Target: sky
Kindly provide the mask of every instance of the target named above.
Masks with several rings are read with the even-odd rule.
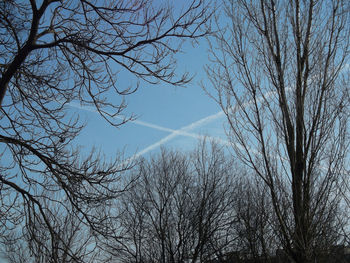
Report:
[[[187,151],[195,147],[202,135],[215,138],[223,144],[227,144],[223,127],[225,118],[218,105],[201,88],[200,83],[209,84],[203,67],[208,63],[208,44],[204,38],[195,46],[188,42],[184,44],[183,52],[177,55],[177,72],[181,73],[187,71],[194,76],[193,81],[184,87],[176,87],[163,83],[153,85],[142,82],[138,90],[125,98],[128,104],[124,114],[129,117],[132,113],[137,116],[136,121],[131,121],[117,128],[113,127],[103,119],[91,108],[82,107],[78,104],[70,104],[71,109],[80,114],[88,124],[77,139],[77,141],[87,153],[94,146],[107,156],[112,156],[121,151],[125,151],[125,158],[140,156],[146,157],[159,151],[160,146]],[[126,87],[136,85],[137,80],[124,72],[119,75],[119,84]]]
[[[70,107],[86,119],[87,125],[79,137],[77,141],[88,153],[94,146],[107,156],[113,156],[117,153],[123,151],[126,159],[141,156],[147,156],[158,151],[162,147],[187,151],[193,149],[204,136],[214,139],[224,145],[228,144],[224,129],[225,117],[219,106],[214,100],[210,98],[202,88],[200,82],[210,89],[210,84],[207,78],[204,68],[209,62],[208,43],[206,39],[202,38],[195,44],[185,40],[180,53],[176,53],[178,76],[187,71],[193,77],[192,81],[184,87],[175,87],[165,83],[161,83],[154,85],[142,82],[136,92],[125,97],[128,105],[123,114],[126,116],[137,115],[136,121],[131,121],[117,128],[113,127],[104,120],[91,108],[82,107],[81,105],[72,103]],[[138,80],[129,73],[123,71],[117,76],[120,89],[136,86]],[[177,2],[174,12],[177,12],[176,8],[181,6],[187,0],[182,0]]]
[[[208,96],[202,88],[200,82],[210,88],[204,68],[209,62],[208,57],[208,43],[203,39],[195,46],[188,42],[184,44],[182,52],[176,56],[178,72],[188,71],[194,79],[184,87],[175,87],[165,83],[153,85],[141,82],[140,88],[136,92],[125,97],[128,105],[123,113],[127,116],[133,114],[137,116],[136,121],[131,121],[117,128],[113,127],[104,120],[91,108],[83,107],[78,104],[71,103],[70,107],[85,118],[87,125],[78,139],[79,143],[88,151],[93,146],[108,156],[124,150],[126,159],[135,156],[146,156],[155,152],[162,146],[174,149],[190,150],[196,146],[199,140],[205,136],[216,139],[220,144],[227,144],[224,127],[225,117],[216,102]],[[131,82],[131,86],[136,85],[137,80],[123,71],[119,76],[119,85],[127,87]]]

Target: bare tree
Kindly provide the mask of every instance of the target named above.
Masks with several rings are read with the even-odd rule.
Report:
[[[349,1],[335,1],[300,0],[286,1],[267,0],[269,1],[227,0],[224,4],[225,21],[221,15],[217,19],[218,29],[214,36],[216,43],[211,46],[212,65],[206,68],[215,92],[210,95],[219,103],[226,115],[229,125],[229,136],[237,155],[261,180],[268,188],[272,206],[278,222],[281,243],[288,254],[295,262],[309,262],[315,258],[315,254],[325,233],[335,229],[329,224],[336,215],[343,190],[338,187],[349,173],[345,168],[348,161],[349,132],[348,128],[349,106],[348,60],[349,56]]]
[[[29,213],[39,217],[49,230],[51,243],[55,240],[58,233],[51,224],[50,208],[43,205],[45,199],[50,200],[53,195],[58,204],[71,203],[66,206],[75,209],[77,217],[89,225],[95,234],[108,234],[108,227],[103,219],[98,217],[96,211],[109,200],[117,197],[123,189],[120,177],[130,166],[120,154],[109,163],[103,155],[92,149],[91,154],[81,154],[74,140],[85,125],[76,112],[70,111],[67,105],[72,102],[94,107],[111,125],[120,126],[129,119],[115,119],[126,106],[124,96],[135,91],[137,87],[119,87],[117,80],[119,71],[128,72],[139,79],[152,83],[163,82],[179,85],[187,83],[190,78],[187,74],[175,76],[175,53],[181,50],[181,41],[187,39],[195,39],[207,33],[206,23],[210,17],[206,2],[201,0],[194,0],[175,10],[168,4],[149,0],[133,1],[99,1],[91,0],[71,1],[45,0],[11,1],[5,0],[0,2],[0,141],[1,167],[0,177],[1,227],[15,226],[22,227]],[[54,262],[59,261],[52,254]]]
[[[194,179],[194,185],[192,201],[194,207],[191,209],[195,212],[192,227],[195,234],[196,246],[191,250],[193,251],[192,262],[203,261],[214,258],[219,254],[225,253],[230,247],[235,236],[232,235],[231,226],[235,220],[235,216],[233,208],[234,202],[234,181],[239,174],[235,161],[226,155],[223,148],[219,147],[215,142],[211,142],[210,148],[206,144],[206,140],[203,140],[191,155],[191,162],[194,169],[192,176]]]
[[[239,259],[243,262],[249,260],[252,262],[271,262],[272,259],[279,245],[278,238],[278,232],[276,232],[276,224],[274,215],[267,188],[258,178],[249,178],[249,175],[245,173],[235,182],[235,203],[234,208],[235,222],[232,226],[237,237],[232,247],[232,251],[236,252]]]
[[[34,263],[55,262],[70,263],[93,262],[98,262],[99,253],[94,236],[89,234],[89,229],[77,216],[75,209],[63,209],[61,205],[56,205],[55,202],[48,202],[48,200],[43,201],[45,207],[51,207],[48,211],[50,223],[50,227],[55,231],[56,235],[52,238],[50,234],[51,229],[48,228],[40,214],[36,214],[32,211],[28,209],[25,219],[25,222],[21,228],[7,228],[1,234],[0,243],[6,259],[10,263]]]
[[[153,158],[149,161],[143,160],[134,172],[138,180],[137,184],[122,196],[119,210],[120,216],[115,223],[121,226],[116,235],[123,235],[123,239],[115,238],[116,242],[105,241],[111,256],[110,260],[118,260],[122,262],[161,262],[165,263],[178,262],[201,262],[214,257],[218,253],[223,251],[229,245],[230,241],[223,238],[230,229],[233,216],[232,212],[233,196],[231,192],[233,175],[232,162],[224,156],[223,150],[214,144],[210,150],[203,143],[192,155],[186,155],[181,153],[163,150],[160,155]]]

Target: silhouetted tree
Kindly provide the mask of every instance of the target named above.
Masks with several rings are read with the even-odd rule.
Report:
[[[47,217],[50,222],[50,229],[41,216],[28,209],[26,217],[22,227],[7,228],[1,232],[0,242],[3,253],[9,263],[36,263],[57,262],[67,263],[98,262],[100,250],[97,247],[97,243],[93,235],[89,235],[89,228],[83,224],[81,219],[78,218],[77,213],[74,208],[67,210],[62,208],[61,204],[57,205],[53,202],[44,199],[43,206],[48,210]]]
[[[326,234],[340,229],[333,225],[341,200],[346,181],[349,174],[347,170],[349,138],[348,120],[349,114],[349,70],[348,66],[349,52],[349,1],[319,1],[315,0],[301,1],[274,1],[226,0],[224,4],[224,11],[217,19],[218,29],[214,35],[216,42],[210,41],[213,64],[206,69],[215,92],[210,94],[219,104],[227,117],[229,127],[228,132],[236,154],[253,172],[269,190],[269,196],[279,228],[281,244],[295,262],[311,262],[319,246],[324,246],[321,240],[328,240]]]
[[[229,246],[230,242],[227,237],[233,218],[233,207],[232,183],[235,175],[231,159],[225,157],[223,150],[214,144],[210,148],[203,142],[196,151],[188,155],[163,149],[161,153],[148,161],[143,159],[133,173],[137,180],[135,186],[123,194],[117,210],[120,216],[114,223],[120,226],[113,243],[110,239],[106,240],[106,246],[111,256],[110,260],[125,262],[203,262]],[[122,235],[123,239],[117,238]]]
[[[47,0],[9,1],[0,1],[0,153],[1,157],[0,170],[0,195],[1,211],[0,216],[1,228],[20,227],[28,223],[30,218],[36,218],[48,231],[49,242],[54,243],[58,234],[50,217],[51,208],[42,203],[53,198],[69,215],[69,210],[74,209],[77,218],[89,225],[93,234],[108,234],[108,225],[104,225],[105,219],[98,216],[98,210],[110,200],[118,197],[125,187],[120,181],[120,175],[132,165],[124,160],[121,154],[109,162],[94,149],[90,153],[82,153],[74,140],[85,125],[68,106],[70,102],[93,107],[104,118],[113,125],[118,126],[126,122],[128,118],[123,119],[113,118],[119,115],[126,106],[124,96],[135,91],[137,87],[120,87],[117,80],[119,71],[128,72],[135,77],[151,83],[165,82],[176,85],[186,84],[190,78],[186,73],[180,76],[175,75],[176,64],[174,54],[181,50],[181,42],[186,39],[195,39],[204,35],[208,32],[205,24],[210,16],[206,1],[196,0],[184,3],[183,8],[174,8],[169,4],[151,0],[131,1],[103,1],[89,0],[69,1]],[[52,262],[60,262],[55,252],[51,250]],[[29,242],[37,242],[34,238]]]

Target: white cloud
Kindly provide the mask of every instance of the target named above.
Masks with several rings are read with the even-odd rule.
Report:
[[[192,137],[198,139],[202,139],[206,138],[214,140],[218,143],[225,145],[230,145],[230,141],[224,140],[218,137],[208,136],[188,132],[194,129],[202,126],[223,116],[225,114],[221,111],[217,113],[206,117],[192,123],[177,130],[172,130],[171,134],[170,134],[156,142],[157,143],[152,144],[140,151],[135,154],[132,158],[136,158],[147,153],[148,152],[153,150],[168,142],[169,141],[178,136],[183,136]]]
[[[135,158],[145,154],[150,151],[154,150],[167,142],[178,136],[183,136],[192,138],[200,140],[200,139],[207,138],[215,141],[221,144],[225,145],[229,145],[231,143],[218,137],[210,136],[206,136],[201,134],[195,133],[190,132],[190,131],[207,124],[224,116],[223,110],[218,112],[218,113],[210,115],[206,117],[192,123],[179,129],[172,129],[148,122],[140,120],[134,120],[128,121],[141,126],[150,128],[162,131],[169,132],[170,134],[156,142],[143,149],[135,154],[130,158]],[[92,112],[97,113],[96,109],[92,107],[88,106],[83,106],[77,103],[68,103],[69,106],[83,110]],[[114,117],[120,119],[125,119],[125,116],[121,115]]]

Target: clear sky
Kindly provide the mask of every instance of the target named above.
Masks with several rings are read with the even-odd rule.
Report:
[[[134,113],[138,118],[133,122],[129,122],[117,129],[106,122],[99,115],[88,108],[81,109],[78,105],[72,105],[72,109],[77,111],[84,116],[88,124],[79,138],[79,143],[83,145],[86,151],[93,146],[100,148],[102,152],[108,155],[112,155],[118,151],[125,150],[126,157],[130,157],[135,154],[147,156],[147,154],[157,151],[161,145],[178,149],[189,150],[197,144],[200,136],[211,136],[222,140],[226,139],[223,127],[225,119],[218,106],[204,91],[201,87],[200,82],[207,83],[204,67],[208,63],[208,46],[206,40],[202,39],[199,44],[194,46],[189,42],[184,45],[183,53],[177,55],[179,73],[186,71],[195,76],[193,81],[185,87],[176,87],[162,83],[155,85],[140,82],[140,87],[135,93],[127,96],[128,107],[123,113],[127,115]],[[136,85],[136,79],[123,71],[119,76],[119,84],[128,87],[128,85]]]

